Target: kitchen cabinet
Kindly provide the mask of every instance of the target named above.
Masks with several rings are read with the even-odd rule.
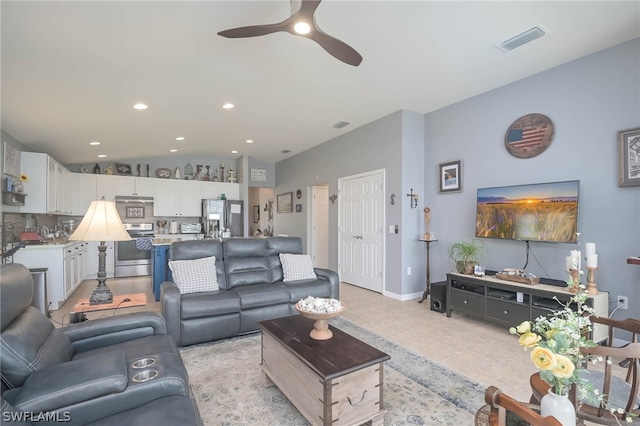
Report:
[[[200,182],[201,188],[201,199],[215,199],[219,198],[223,194],[225,194],[226,199],[233,200],[239,200],[240,192],[239,188],[239,184],[235,183],[213,182]]]
[[[16,252],[14,256],[14,262],[23,264],[29,269],[47,268],[46,275],[47,298],[49,302],[49,309],[58,310],[73,292],[86,277],[88,254],[88,242],[73,242],[62,245],[39,245],[29,246]]]
[[[87,211],[92,201],[97,200],[96,195],[96,177],[97,175],[85,173],[74,173],[76,180],[77,189],[76,206],[76,214],[83,216]]]
[[[145,177],[116,176],[115,183],[116,181],[116,195],[121,196],[131,195],[132,196],[143,196],[154,197],[154,179]]]
[[[96,179],[96,200],[100,200],[103,196],[106,201],[114,201],[117,194],[116,181],[117,176],[111,175],[95,175]]]
[[[21,157],[21,172],[30,178],[24,182],[24,192],[28,195],[25,199],[25,205],[20,207],[19,211],[25,213],[72,214],[72,197],[77,188],[74,187],[71,172],[51,157],[44,153],[22,152]]]
[[[86,265],[88,249],[88,242],[80,242],[65,246],[64,251],[64,299],[65,301],[82,282],[86,275]]]
[[[156,179],[154,206],[154,216],[161,217],[200,217],[201,213],[201,182],[170,179]]]

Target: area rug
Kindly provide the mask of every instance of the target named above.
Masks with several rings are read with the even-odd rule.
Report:
[[[205,424],[227,426],[246,425],[301,426],[310,424],[275,386],[266,388],[262,383],[259,364],[260,360],[260,333],[250,335],[182,348],[180,352],[188,372],[193,393]],[[447,425],[456,426],[473,425],[475,413],[484,403],[484,387],[453,371],[445,368],[395,343],[342,318],[331,320],[332,325],[389,354],[392,358],[385,363],[384,390],[385,425]]]

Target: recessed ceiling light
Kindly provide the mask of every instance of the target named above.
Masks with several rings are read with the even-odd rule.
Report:
[[[227,103],[223,105],[223,108],[226,109],[230,109],[234,108],[234,105],[230,103]]]
[[[96,157],[100,158],[104,158],[108,156],[105,154],[100,154]]]
[[[236,150],[232,150],[231,152],[232,154],[236,154],[239,152]]]
[[[102,143],[97,141],[93,141],[89,143],[89,144],[93,146],[99,145]]]
[[[179,136],[181,137],[177,137],[176,140],[177,141],[181,141],[185,140],[185,137]]]
[[[134,109],[141,110],[147,109],[148,107],[147,105],[140,103],[133,105],[133,107]]]
[[[294,29],[298,34],[303,34],[301,35],[308,34],[310,31],[311,27],[305,22],[302,21],[295,24]]]
[[[178,150],[176,149],[170,149],[170,152],[173,153],[178,152]]]
[[[282,152],[280,153],[286,154],[291,152],[292,151],[288,149],[284,149],[280,151]]]
[[[254,141],[250,139],[246,140],[246,143],[250,143],[248,144],[254,143]]]

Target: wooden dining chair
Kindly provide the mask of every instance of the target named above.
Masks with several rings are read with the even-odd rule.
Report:
[[[485,402],[488,404],[482,408],[482,416],[476,415],[476,426],[505,426],[508,422],[508,416],[517,416],[518,424],[523,421],[533,426],[561,426],[560,422],[552,416],[543,417],[535,409],[537,406],[515,400],[514,398],[504,393],[495,386],[489,386],[485,392]]]
[[[575,388],[571,390],[570,397],[577,408],[576,413],[579,419],[605,425],[617,425],[625,423],[630,413],[632,422],[640,422],[640,345],[638,341],[640,334],[640,320],[631,318],[623,320],[618,320],[602,317],[592,317],[591,321],[595,324],[602,324],[608,327],[608,336],[606,344],[582,349],[583,354],[603,358],[603,371],[588,368],[582,377],[603,395],[608,406],[624,409],[624,413],[612,413],[603,406],[595,407],[583,402],[576,403],[576,395]],[[532,394],[531,402],[538,403],[547,392],[549,387],[536,372],[530,379]],[[615,347],[616,335],[626,339],[630,337],[630,342],[620,347]],[[615,371],[621,368],[626,368],[625,378],[618,377]],[[621,336],[621,332],[626,332],[626,336]]]

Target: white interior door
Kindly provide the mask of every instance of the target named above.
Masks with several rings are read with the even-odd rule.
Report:
[[[325,185],[321,186],[312,186],[312,199],[313,205],[312,214],[312,248],[313,262],[315,267],[329,269],[329,244],[328,239],[329,235],[328,200],[328,186]]]
[[[339,189],[339,270],[341,280],[377,292],[383,292],[384,259],[384,171],[380,170],[355,176],[339,179],[338,185]]]

